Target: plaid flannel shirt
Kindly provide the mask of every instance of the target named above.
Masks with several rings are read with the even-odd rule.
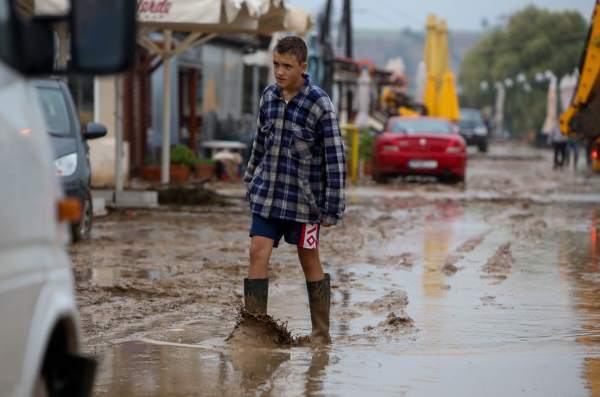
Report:
[[[282,90],[275,84],[266,88],[261,97],[256,137],[253,144],[252,152],[244,178],[248,188],[247,195],[252,212],[264,217],[290,220],[302,223],[315,223],[336,224],[341,218],[345,208],[344,188],[346,175],[344,147],[333,105],[330,99],[324,91],[311,83],[308,75],[304,75],[305,83],[296,96],[286,104],[283,98]]]

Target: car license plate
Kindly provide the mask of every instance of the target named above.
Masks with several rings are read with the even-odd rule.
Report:
[[[408,163],[409,168],[416,169],[433,169],[437,168],[437,161],[435,160],[410,160]]]

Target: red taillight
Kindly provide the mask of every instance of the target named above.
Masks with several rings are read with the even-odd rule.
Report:
[[[598,158],[598,153],[596,149],[595,149],[591,151],[591,158],[595,160]]]
[[[464,151],[464,145],[463,145],[458,141],[456,141],[452,140],[452,142],[451,140],[446,148],[446,152],[449,153],[460,153]]]

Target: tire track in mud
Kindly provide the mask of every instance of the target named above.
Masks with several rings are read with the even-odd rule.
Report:
[[[469,239],[459,246],[456,251],[459,253],[468,253],[472,251],[483,242],[483,240],[491,233],[491,229],[487,231],[479,234]]]
[[[498,284],[507,279],[511,272],[515,260],[512,254],[511,247],[511,242],[507,242],[499,246],[495,253],[486,263],[481,269],[483,274],[479,277],[483,279],[488,279],[492,280],[493,284]]]
[[[448,277],[452,276],[462,269],[456,266],[456,263],[465,258],[465,254],[469,253],[476,249],[491,232],[491,230],[489,230],[470,238],[460,245],[456,250],[456,254],[450,254],[445,260],[444,264],[440,270]]]

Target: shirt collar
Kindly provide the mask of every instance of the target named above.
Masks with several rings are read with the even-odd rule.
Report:
[[[304,83],[299,92],[306,96],[309,94],[310,90],[311,82],[310,75],[307,73],[303,73],[302,76],[304,79]],[[275,84],[275,91],[278,97],[282,98],[283,100],[283,94],[282,90],[279,86]]]

